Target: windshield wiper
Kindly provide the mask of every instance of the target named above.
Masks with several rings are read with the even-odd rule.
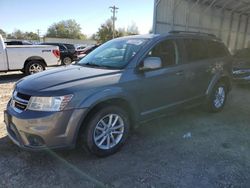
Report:
[[[82,66],[95,67],[107,69],[118,69],[111,66],[105,65],[97,64],[90,62],[88,62],[84,64],[81,64]]]
[[[107,65],[96,64],[91,62],[86,62],[88,63],[82,63],[78,65],[88,67],[96,68],[95,67],[99,68],[108,69],[116,70],[120,70],[121,68],[111,66]]]
[[[85,65],[93,67],[100,67],[100,65],[90,62],[88,62],[83,65]]]
[[[94,63],[88,62],[86,63],[80,63],[78,64],[82,66],[95,67],[102,67],[102,66]]]

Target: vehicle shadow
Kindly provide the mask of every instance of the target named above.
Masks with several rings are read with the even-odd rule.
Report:
[[[18,72],[16,72],[12,74],[0,74],[0,84],[4,83],[8,83],[15,82],[24,77],[25,75],[20,72],[20,73]]]
[[[234,84],[234,88],[232,89],[237,89],[246,90],[250,90],[250,84]]]

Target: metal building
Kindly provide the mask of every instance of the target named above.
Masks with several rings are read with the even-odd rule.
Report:
[[[221,38],[228,47],[232,51],[246,47],[250,47],[250,23],[249,25],[250,17],[250,0],[155,0],[154,5],[154,18],[153,29],[154,33],[165,33],[171,30],[175,30],[194,31],[212,33]]]

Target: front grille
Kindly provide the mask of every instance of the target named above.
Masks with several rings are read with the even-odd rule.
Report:
[[[25,110],[26,110],[29,100],[31,97],[32,96],[28,95],[15,91],[14,92],[12,98],[11,105],[16,112],[20,113]]]
[[[27,100],[29,100],[31,96],[18,92],[17,93],[17,97],[21,99],[29,101]]]
[[[15,107],[16,108],[23,111],[24,110],[26,109],[27,105],[23,104],[20,103],[16,101],[14,105]]]

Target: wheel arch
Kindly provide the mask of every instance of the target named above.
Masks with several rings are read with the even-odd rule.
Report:
[[[206,95],[209,96],[213,90],[214,86],[219,82],[221,82],[225,83],[227,91],[230,91],[232,86],[231,79],[231,77],[227,74],[221,74],[223,75],[218,74],[217,75],[216,74],[210,83],[206,92]]]
[[[121,97],[113,97],[115,98],[111,98],[99,101],[99,102],[94,104],[89,108],[88,109],[76,132],[75,137],[75,141],[76,145],[78,143],[80,138],[80,134],[85,130],[87,126],[86,125],[90,119],[92,114],[96,113],[97,111],[106,106],[110,105],[114,105],[119,107],[123,109],[128,113],[129,119],[131,123],[131,126],[132,130],[135,126],[136,120],[136,114],[135,110],[131,104],[130,105],[129,101]]]
[[[34,61],[38,61],[44,64],[46,68],[47,64],[46,62],[42,57],[38,56],[33,56],[31,57],[30,57],[25,60],[23,70],[29,62]]]

